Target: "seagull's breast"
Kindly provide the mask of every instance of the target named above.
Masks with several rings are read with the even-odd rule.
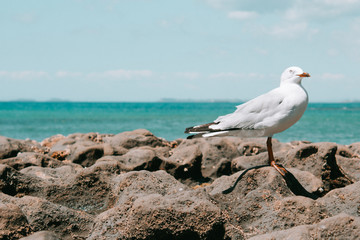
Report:
[[[276,133],[282,132],[287,129],[293,125],[301,118],[305,111],[307,107],[308,103],[308,95],[305,89],[301,85],[295,84],[288,84],[279,88],[279,94],[283,96],[281,100],[274,110],[273,115],[263,120],[262,124],[266,130],[266,135],[270,136]]]

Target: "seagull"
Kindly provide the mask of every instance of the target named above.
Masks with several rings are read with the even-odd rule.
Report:
[[[281,132],[287,129],[297,122],[301,118],[307,107],[308,103],[308,95],[301,82],[304,77],[310,77],[309,73],[303,71],[301,68],[293,66],[286,69],[281,76],[280,86],[272,90],[249,101],[237,106],[234,112],[223,116],[219,116],[216,120],[210,123],[200,125],[186,128],[185,133],[195,134],[188,137],[189,138],[224,136],[234,136],[246,138],[251,137],[267,137],[267,148],[269,165],[273,167],[284,177],[288,172],[283,166],[275,163],[272,147],[272,138],[274,134]]]

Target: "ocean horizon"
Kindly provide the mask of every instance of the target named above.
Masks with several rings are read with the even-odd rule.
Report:
[[[155,135],[170,141],[179,138],[187,138],[183,130],[187,127],[213,121],[218,116],[233,112],[236,106],[244,102],[239,100],[201,100],[162,99],[156,102],[77,102],[60,100],[56,101],[0,101],[0,135],[18,139],[31,139],[39,141],[57,134],[68,135],[74,133],[80,133],[97,132],[103,134],[115,134],[126,131],[130,131],[141,128],[149,130]],[[273,136],[282,142],[287,142],[299,140],[314,142],[333,142],[346,145],[360,141],[360,102],[339,102],[335,103],[310,103],[303,117],[294,126],[283,132]]]

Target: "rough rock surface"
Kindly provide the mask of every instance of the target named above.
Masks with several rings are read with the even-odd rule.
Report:
[[[245,169],[259,165],[267,164],[266,138],[242,139],[238,138],[180,139],[170,142],[155,136],[147,130],[140,129],[115,135],[94,133],[82,134],[78,133],[67,136],[57,135],[44,140],[40,143],[30,140],[17,140],[0,136],[0,239],[183,239],[290,239],[335,239],[357,239],[360,235],[360,142],[346,146],[333,143],[314,143],[298,141],[283,143],[273,139],[274,157],[291,172],[306,190],[318,196],[316,200],[294,194],[285,181],[271,166],[248,171],[238,183],[234,190],[228,194],[221,193],[231,186]]]

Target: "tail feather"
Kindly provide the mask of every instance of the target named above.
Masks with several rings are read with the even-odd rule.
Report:
[[[227,136],[229,132],[230,131],[218,131],[214,132],[204,132],[188,136],[187,139],[199,138],[203,138],[219,136]]]
[[[217,131],[208,127],[217,123],[213,122],[211,123],[209,123],[197,126],[189,127],[185,129],[185,133],[197,133],[210,132]]]

